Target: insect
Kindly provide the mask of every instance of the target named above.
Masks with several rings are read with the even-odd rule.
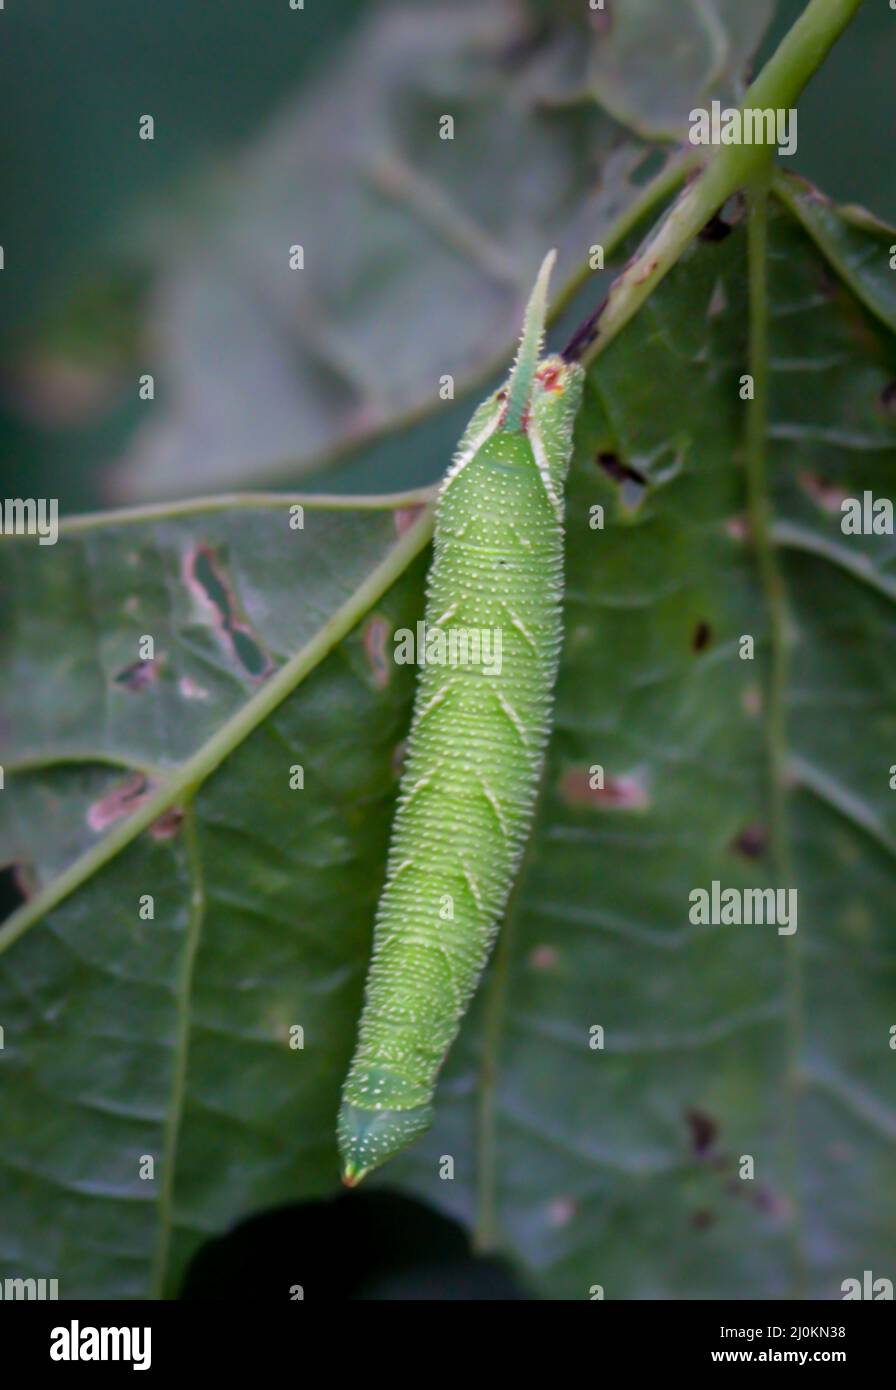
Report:
[[[344,1087],[337,1129],[344,1182],[350,1186],[412,1142],[430,1125],[435,1082],[487,960],[520,861],[531,819],[547,741],[562,632],[564,486],[584,377],[583,368],[558,356],[541,357],[549,278],[556,253],[550,252],[540,270],[527,309],[517,358],[507,383],[476,410],[440,489],[425,612],[426,638],[402,777],[355,1054]]]

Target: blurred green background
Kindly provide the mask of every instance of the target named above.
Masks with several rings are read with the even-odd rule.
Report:
[[[130,347],[141,284],[139,264],[130,264],[126,248],[127,228],[159,206],[188,197],[192,174],[206,170],[261,128],[286,96],[302,87],[349,32],[368,0],[341,0],[335,5],[310,0],[304,15],[291,11],[286,0],[260,5],[244,0],[217,0],[211,25],[208,5],[158,0],[150,6],[120,6],[101,0],[66,7],[55,0],[32,0],[27,7],[9,3],[0,16],[0,172],[6,192],[2,225],[6,269],[0,277],[0,451],[5,488],[58,496],[66,511],[102,505],[98,475],[128,437],[139,413],[130,376],[126,391],[87,380],[22,378],[21,360],[49,347],[97,366],[101,378]],[[155,115],[156,140],[137,143],[135,121],[142,111]],[[54,398],[52,413],[44,401],[30,405],[31,393]]]
[[[6,193],[1,234],[7,266],[0,277],[0,445],[6,490],[56,495],[65,511],[106,505],[101,476],[131,436],[140,410],[132,383],[142,366],[136,340],[146,273],[135,228],[188,201],[197,176],[224,166],[346,41],[371,0],[310,1],[299,15],[283,0],[258,6],[245,0],[218,0],[211,23],[207,6],[173,0],[123,7],[92,0],[71,8],[46,0],[32,0],[27,7],[12,3],[1,13],[0,171]],[[869,0],[801,102],[797,168],[839,201],[862,201],[883,217],[896,220],[896,165],[869,152],[888,148],[893,135],[894,16],[885,0]],[[802,0],[780,0],[760,61],[802,9]],[[382,446],[336,487],[379,475]],[[135,140],[135,116],[145,110],[156,117],[156,140],[144,143]],[[420,480],[393,452],[387,485]]]

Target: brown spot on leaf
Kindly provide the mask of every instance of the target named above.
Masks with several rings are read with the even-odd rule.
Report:
[[[776,1218],[783,1219],[788,1216],[790,1209],[789,1201],[765,1185],[757,1185],[751,1193],[752,1204],[759,1210]],[[741,1186],[752,1186],[745,1183]]]
[[[798,476],[798,484],[817,506],[830,513],[838,513],[841,509],[841,503],[848,495],[839,484],[832,483],[805,469]]]
[[[184,815],[183,809],[179,807],[171,807],[160,816],[150,827],[150,833],[153,839],[160,841],[170,840],[175,837],[179,831],[183,821]]]
[[[110,825],[128,816],[141,805],[154,788],[151,782],[143,773],[134,773],[124,782],[93,803],[88,808],[86,817],[88,826],[97,833],[101,833]]]
[[[649,797],[642,778],[634,774],[604,777],[604,784],[601,788],[593,785],[591,770],[572,769],[565,774],[561,786],[561,795],[568,804],[575,806],[592,806],[604,809],[641,810],[649,806]]]
[[[732,842],[731,848],[735,851],[750,859],[761,859],[767,851],[768,839],[767,829],[764,824],[757,822],[748,825],[742,829]]]
[[[728,298],[724,283],[720,278],[715,284],[707,309],[707,318],[712,319],[725,312],[728,307]]]
[[[883,389],[879,398],[879,407],[884,414],[890,417],[896,416],[896,380],[887,384]]]
[[[383,617],[374,614],[365,625],[363,631],[363,644],[373,675],[374,684],[381,689],[388,685],[391,673],[387,650],[387,644],[390,633],[390,626]]]
[[[578,1213],[577,1203],[570,1197],[558,1197],[551,1201],[548,1207],[548,1218],[551,1226],[558,1228],[568,1225]]]
[[[827,299],[834,299],[839,289],[839,280],[826,263],[818,263],[815,270],[815,280],[821,294]]]
[[[818,187],[802,174],[796,173],[788,174],[788,181],[803,194],[807,196],[811,201],[816,201],[824,204],[827,200]]]
[[[634,278],[634,284],[640,284],[648,280],[656,269],[658,264],[658,258],[652,256],[645,264]]]
[[[529,964],[531,968],[540,971],[547,971],[553,969],[558,961],[558,953],[551,945],[540,945],[531,951],[529,957]]]
[[[208,698],[209,691],[201,686],[188,676],[182,676],[177,685],[182,696],[187,699],[196,699],[203,700]]]
[[[705,1208],[694,1210],[691,1217],[691,1223],[694,1228],[698,1230],[703,1230],[707,1229],[713,1225],[717,1218],[714,1212]]]
[[[690,1108],[686,1113],[685,1117],[690,1133],[690,1144],[692,1152],[697,1158],[704,1158],[708,1157],[718,1133],[718,1126],[716,1121],[707,1113],[696,1108]]]
[[[692,649],[696,652],[703,652],[709,647],[711,640],[712,634],[710,626],[705,620],[701,620],[696,626],[692,635],[691,642]]]
[[[145,689],[158,679],[158,663],[154,660],[138,660],[126,667],[114,677],[115,683],[122,686],[127,690],[137,692]]]
[[[414,523],[418,518],[423,510],[422,505],[395,509],[393,514],[396,534],[401,537]]]

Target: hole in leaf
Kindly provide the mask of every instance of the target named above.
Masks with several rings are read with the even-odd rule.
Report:
[[[596,462],[612,479],[620,484],[620,500],[627,509],[634,510],[639,505],[648,486],[648,480],[644,474],[624,461],[614,451],[600,451],[596,457]]]
[[[216,568],[212,552],[204,548],[199,548],[192,557],[191,570],[193,579],[202,590],[206,599],[217,611],[219,622],[225,627],[229,625],[232,619],[230,595]]]
[[[698,234],[698,240],[711,243],[723,241],[728,237],[733,229],[731,224],[723,219],[717,212],[711,217]]]
[[[29,895],[25,887],[27,876],[22,870],[22,866],[14,864],[0,868],[0,923],[7,918],[26,901]]]
[[[882,391],[880,397],[880,407],[885,414],[896,416],[896,381],[887,384]]]
[[[665,166],[667,157],[664,150],[653,148],[637,164],[630,175],[631,181],[636,187],[642,187],[651,181]],[[607,17],[608,24],[610,16],[608,11],[605,7],[604,13]],[[594,11],[597,16],[600,12]]]
[[[258,644],[249,632],[242,628],[235,626],[229,630],[231,638],[237,656],[243,666],[250,675],[257,678],[263,675],[267,667],[267,659]]]
[[[203,601],[214,610],[216,625],[236,658],[252,679],[262,679],[271,669],[270,661],[246,622],[241,619],[233,592],[222,571],[217,557],[208,546],[199,546],[187,556],[186,573],[187,582]]]

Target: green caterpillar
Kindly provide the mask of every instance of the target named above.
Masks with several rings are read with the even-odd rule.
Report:
[[[521,857],[531,819],[546,745],[562,634],[564,486],[584,376],[582,368],[555,355],[540,360],[553,251],[544,260],[530,299],[516,362],[506,386],[489,397],[475,412],[439,494],[424,624],[430,635],[457,636],[470,664],[444,664],[425,660],[421,668],[384,885],[376,919],[373,952],[356,1050],[344,1087],[337,1129],[344,1182],[350,1186],[416,1139],[430,1125],[436,1076],[456,1035],[489,954]],[[474,634],[492,634],[492,642],[470,640]]]

